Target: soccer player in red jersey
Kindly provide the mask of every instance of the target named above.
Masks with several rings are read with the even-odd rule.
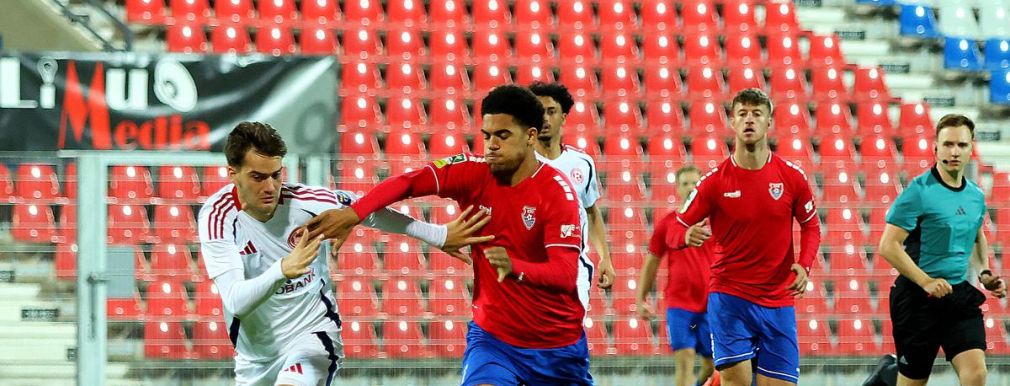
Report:
[[[668,276],[663,294],[666,305],[667,326],[676,365],[674,378],[676,386],[689,386],[700,385],[711,376],[714,370],[712,356],[711,335],[706,316],[709,283],[714,252],[713,243],[704,243],[701,247],[672,250],[666,245],[666,236],[669,228],[677,221],[675,213],[670,213],[657,223],[650,241],[648,254],[643,265],[637,293],[637,309],[644,320],[652,319],[654,313],[647,303],[646,298],[653,285],[660,259],[667,258]],[[693,166],[686,166],[676,172],[677,195],[683,199],[694,189],[701,176],[699,170]],[[702,365],[695,384],[694,364],[696,354],[701,360]]]
[[[579,201],[568,179],[559,170],[536,160],[534,146],[543,123],[544,110],[537,98],[527,89],[512,84],[494,88],[481,103],[485,156],[463,154],[436,161],[421,169],[385,180],[349,208],[324,212],[308,223],[310,237],[321,234],[329,238],[343,239],[361,219],[388,204],[410,197],[436,195],[456,200],[461,207],[473,206],[490,213],[491,221],[479,231],[477,235],[494,235],[494,240],[471,247],[474,273],[473,310],[463,361],[462,385],[592,385],[587,342],[582,325],[588,297],[579,291],[588,291],[592,266],[581,253],[583,243]]]
[[[732,101],[731,125],[735,133],[735,150],[731,157],[705,175],[688,198],[684,212],[677,214],[677,223],[669,229],[666,242],[671,248],[699,247],[711,236],[715,244],[715,259],[713,263],[708,306],[708,319],[713,339],[713,356],[723,384],[729,386],[750,385],[755,371],[758,386],[796,385],[799,378],[799,358],[794,297],[803,295],[810,268],[820,245],[819,222],[810,187],[805,175],[797,166],[772,154],[768,145],[767,132],[772,122],[771,102],[761,90],[747,89],[738,93]],[[794,256],[792,235],[793,219],[801,224],[801,246],[799,260]],[[707,217],[711,230],[700,222]],[[757,368],[752,370],[752,358]]]

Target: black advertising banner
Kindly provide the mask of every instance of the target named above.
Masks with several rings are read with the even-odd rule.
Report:
[[[270,123],[282,133],[292,154],[309,154],[331,151],[335,136],[337,101],[336,59],[332,57],[290,57],[121,53],[17,53],[0,55],[0,151],[109,150],[171,150],[222,151],[226,135],[238,122],[252,120]]]

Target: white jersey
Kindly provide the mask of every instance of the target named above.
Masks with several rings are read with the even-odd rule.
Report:
[[[312,218],[326,210],[343,208],[358,199],[353,193],[286,183],[281,186],[280,200],[272,218],[266,222],[260,222],[241,210],[236,189],[233,184],[228,184],[209,198],[200,211],[198,225],[203,259],[209,278],[215,279],[230,271],[240,270],[246,280],[258,277],[291,252],[301,236],[301,227]],[[336,303],[325,285],[329,275],[327,260],[322,248],[307,274],[294,279],[284,279],[282,273],[274,284],[272,294],[240,320],[225,307],[225,321],[229,326],[229,334],[236,349],[237,363],[266,362],[274,360],[285,353],[300,335],[320,331],[339,332],[341,324]],[[363,225],[398,233],[405,233],[404,224],[415,221],[394,211],[379,211],[365,219]]]

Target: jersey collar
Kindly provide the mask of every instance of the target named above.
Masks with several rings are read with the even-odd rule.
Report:
[[[939,170],[938,165],[934,165],[931,169],[931,173],[934,178],[943,186],[948,189],[955,192],[959,192],[964,190],[967,185],[966,177],[962,175],[962,183],[960,187],[953,187],[947,184],[942,178]]]

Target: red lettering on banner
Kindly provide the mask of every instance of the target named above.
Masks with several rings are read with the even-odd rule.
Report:
[[[111,141],[108,109],[105,98],[104,87],[104,71],[102,63],[96,63],[95,71],[87,97],[85,102],[85,95],[77,74],[74,61],[68,61],[66,88],[61,118],[58,146],[61,149],[65,148],[68,123],[76,142],[82,142],[85,128],[90,127],[91,131],[92,149],[105,150],[111,149]],[[91,126],[87,125],[90,114]]]

